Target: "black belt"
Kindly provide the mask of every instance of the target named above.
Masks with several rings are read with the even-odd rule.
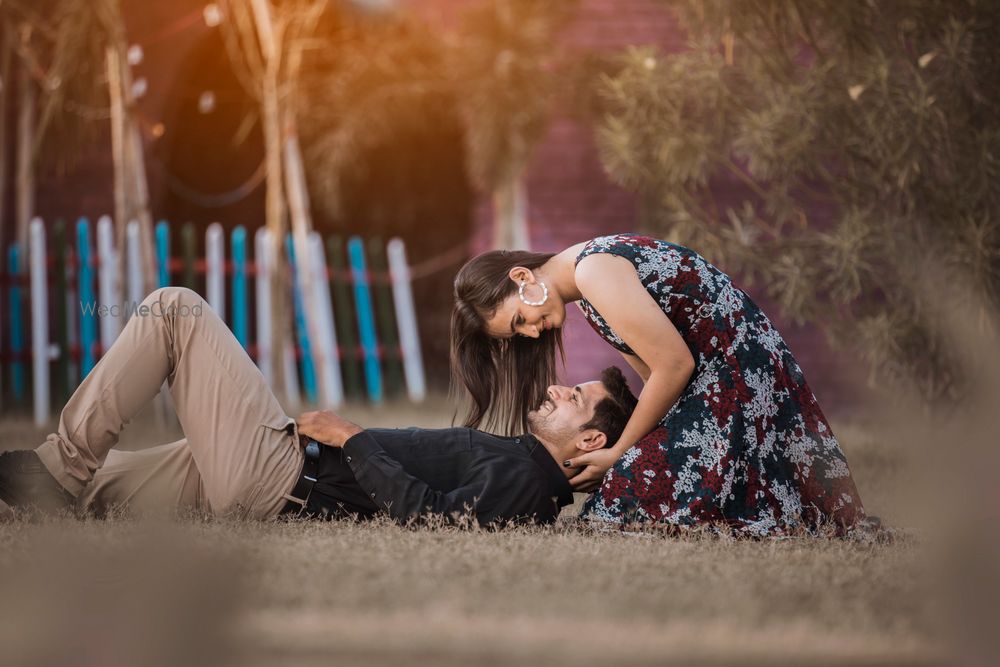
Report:
[[[317,441],[300,435],[300,439],[306,443],[304,447],[304,460],[302,470],[295,485],[288,495],[297,500],[288,500],[282,509],[280,514],[291,513],[299,514],[306,507],[314,485],[318,477],[321,446]]]

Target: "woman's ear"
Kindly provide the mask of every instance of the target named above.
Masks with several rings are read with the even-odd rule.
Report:
[[[602,432],[596,429],[589,429],[582,433],[576,447],[584,452],[592,452],[604,448],[607,443],[607,436]]]
[[[526,267],[516,266],[511,269],[508,273],[509,278],[516,283],[520,284],[521,282],[534,283],[534,277],[532,271]]]

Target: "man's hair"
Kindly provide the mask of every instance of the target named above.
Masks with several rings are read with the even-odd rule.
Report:
[[[581,431],[589,429],[595,429],[605,434],[607,439],[605,448],[610,448],[618,441],[637,404],[637,399],[632,393],[621,370],[615,366],[610,366],[601,372],[601,381],[609,395],[596,404],[593,418],[581,427]]]

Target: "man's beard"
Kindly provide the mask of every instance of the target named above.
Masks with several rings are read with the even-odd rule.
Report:
[[[538,410],[533,411],[529,411],[527,418],[529,431],[531,434],[541,438],[549,442],[560,444],[570,439],[578,430],[564,425],[561,426],[554,424],[550,413],[546,415],[541,415]]]
[[[527,424],[530,432],[535,433],[540,429],[544,430],[549,415],[551,415],[551,411],[546,415],[542,416],[541,411],[547,406],[555,407],[550,400],[546,399],[534,410],[529,410],[527,414]]]

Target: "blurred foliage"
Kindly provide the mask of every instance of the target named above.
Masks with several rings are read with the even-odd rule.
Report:
[[[110,117],[107,86],[106,51],[108,44],[123,30],[120,0],[4,0],[0,5],[0,40],[5,40],[13,50],[17,62],[39,89],[35,158],[44,166],[64,171],[76,164]]]
[[[449,53],[449,72],[458,92],[461,111],[465,120],[470,172],[474,183],[487,190],[515,178],[527,163],[531,146],[540,138],[548,117],[558,76],[555,58],[555,33],[570,19],[577,4],[576,0],[550,0],[546,2],[527,0],[494,0],[467,13]]]
[[[488,192],[523,169],[531,148],[543,131],[555,89],[554,34],[571,15],[577,0],[558,0],[542,3],[526,0],[492,0],[474,4],[464,11],[455,29],[443,34],[429,29],[413,16],[404,12],[379,17],[340,11],[327,18],[326,47],[309,50],[303,68],[303,101],[299,113],[311,171],[324,175],[314,185],[319,204],[335,216],[342,213],[341,174],[355,166],[355,157],[407,131],[449,122],[457,112],[464,130],[467,169],[471,183]]]
[[[441,47],[404,16],[370,17],[337,13],[326,17],[328,25],[321,32],[328,48],[306,51],[300,86],[301,102],[298,113],[313,202],[334,217],[343,217],[345,201],[343,189],[348,172],[368,168],[361,156],[399,136],[419,131],[422,126],[436,126],[452,107],[451,92],[443,75],[443,55]]]
[[[602,109],[596,132],[603,163],[614,181],[642,192],[653,231],[694,248],[752,283],[758,281],[794,320],[821,323],[835,342],[854,346],[868,358],[872,381],[916,380],[925,398],[959,395],[961,382],[934,326],[927,286],[964,285],[959,297],[995,308],[1000,298],[1000,96],[999,3],[970,0],[906,0],[901,2],[665,0],[678,14],[689,39],[689,50],[665,55],[651,47],[626,49],[613,72],[597,78]],[[988,327],[985,315],[969,326]]]

